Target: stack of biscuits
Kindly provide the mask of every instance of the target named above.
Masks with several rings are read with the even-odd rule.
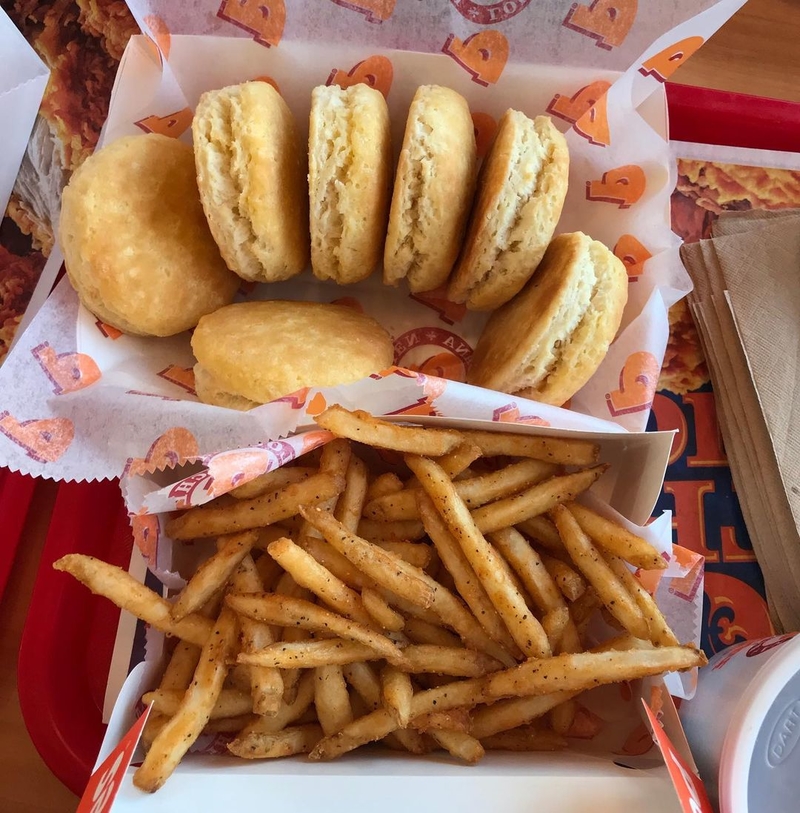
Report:
[[[83,303],[105,322],[133,335],[168,336],[193,328],[197,396],[209,404],[245,410],[303,387],[345,384],[391,365],[394,354],[391,336],[369,316],[338,305],[283,301],[232,303],[242,280],[269,283],[291,279],[310,265],[315,277],[345,286],[366,279],[382,265],[384,284],[396,287],[403,279],[412,293],[446,289],[446,297],[473,310],[493,312],[476,347],[469,382],[559,405],[565,402],[595,373],[618,329],[628,294],[625,266],[606,247],[579,232],[553,238],[568,190],[569,156],[566,141],[548,117],[506,111],[479,174],[474,127],[467,101],[452,89],[433,85],[419,87],[410,106],[397,166],[393,173],[389,110],[382,94],[366,85],[317,87],[312,92],[307,151],[301,142],[293,114],[277,90],[266,82],[256,81],[204,93],[197,107],[192,125],[193,148],[158,134],[124,138],[99,151],[75,173],[64,195],[60,232],[68,273]]]

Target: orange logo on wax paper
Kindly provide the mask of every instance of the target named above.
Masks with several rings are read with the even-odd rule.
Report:
[[[466,305],[452,302],[446,297],[447,285],[443,285],[436,289],[426,292],[410,294],[410,298],[417,302],[430,308],[438,313],[440,320],[448,324],[452,325],[462,320],[467,312]]]
[[[599,734],[605,726],[605,721],[578,702],[576,708],[576,712],[572,723],[568,733],[568,737],[573,738],[590,740]]]
[[[134,543],[148,562],[155,563],[157,555],[158,544],[160,536],[160,526],[156,515],[137,514],[130,517],[130,519]]]
[[[611,86],[609,82],[602,80],[598,80],[588,85],[583,87],[571,96],[556,94],[546,108],[547,112],[572,124],[576,122],[603,98]]]
[[[516,403],[511,403],[498,408],[493,411],[492,420],[496,422],[504,422],[537,426],[550,426],[550,422],[544,419],[534,415],[521,415],[518,407]]]
[[[647,410],[651,407],[660,371],[660,366],[655,356],[646,351],[640,351],[629,355],[620,373],[619,384],[619,389],[609,393],[605,396],[610,414],[616,416]]]
[[[396,4],[396,0],[332,0],[335,4],[357,12],[363,14],[368,22],[380,24],[390,18],[394,10]]]
[[[717,572],[705,572],[704,591],[708,601],[708,616],[706,622],[710,644],[715,653],[741,641],[756,640],[774,635],[774,630],[766,603],[756,590],[745,582],[730,575]]]
[[[122,331],[98,319],[95,321],[95,325],[104,337],[114,341],[124,335]]]
[[[147,28],[148,40],[155,48],[159,58],[168,59],[171,42],[171,36],[168,26],[162,18],[156,15],[148,15],[144,17],[144,22]]]
[[[183,427],[173,427],[166,431],[153,442],[144,458],[133,458],[128,461],[126,472],[132,476],[141,475],[170,467],[175,467],[198,455],[199,451],[198,444],[193,434],[187,429]]]
[[[490,115],[483,112],[473,112],[472,117],[474,128],[476,142],[477,154],[479,158],[483,158],[487,153],[493,141],[497,128],[497,121]]]
[[[457,334],[437,327],[422,327],[407,331],[394,340],[395,364],[425,374],[453,380],[465,381],[466,371],[473,354],[473,348]]]
[[[485,5],[477,3],[472,0],[449,0],[461,15],[469,21],[481,25],[486,25],[507,20],[517,15],[527,7],[531,0],[503,0]]]
[[[317,392],[313,397],[307,407],[307,413],[313,417],[322,413],[327,407],[326,399],[321,392]]]
[[[74,437],[74,423],[66,418],[33,419],[20,422],[9,413],[5,411],[0,413],[0,432],[23,449],[30,458],[41,463],[55,462],[60,459],[69,447]]]
[[[627,209],[641,198],[646,188],[646,177],[642,168],[637,165],[625,165],[605,172],[600,180],[587,181],[586,188],[586,200],[606,202],[617,204],[620,209]]]
[[[607,50],[622,45],[634,22],[638,8],[638,0],[594,0],[589,6],[573,3],[563,23],[564,26],[596,40],[596,46]]]
[[[146,133],[155,133],[175,138],[179,138],[183,133],[187,131],[191,125],[193,114],[192,110],[188,107],[165,116],[150,115],[134,123]]]
[[[693,36],[684,39],[672,45],[644,61],[638,72],[645,76],[651,76],[663,83],[691,56],[703,45],[704,39],[700,36]]]
[[[282,36],[286,20],[286,10],[284,0],[223,0],[217,13],[218,17],[246,31],[253,36],[254,41],[267,47],[278,45]]]
[[[101,372],[94,360],[88,355],[76,352],[57,354],[52,346],[47,341],[32,349],[32,354],[40,364],[45,374],[52,381],[54,394],[59,395],[76,391],[89,386],[101,378]]]
[[[278,93],[282,95],[280,88],[277,82],[273,77],[266,75],[262,75],[254,78],[253,81],[263,82],[273,87]]]
[[[156,375],[183,389],[192,394],[196,394],[194,372],[193,368],[187,368],[176,365],[170,365]]]
[[[391,88],[393,77],[393,67],[391,62],[387,57],[379,55],[373,55],[358,63],[348,72],[334,68],[331,72],[326,82],[328,86],[335,84],[343,88],[347,88],[362,83],[379,91],[387,98]]]
[[[209,496],[218,496],[231,490],[237,486],[247,482],[270,470],[272,456],[267,450],[249,449],[245,451],[230,451],[216,454],[208,461],[207,468],[211,481],[207,489]]]
[[[431,375],[419,374],[409,371],[403,371],[410,377],[415,377],[422,388],[422,396],[415,401],[387,414],[419,415],[428,416],[438,415],[438,413],[434,406],[435,401],[445,392],[448,383],[442,378]]]
[[[610,145],[611,141],[607,112],[607,95],[603,95],[591,108],[578,119],[573,126],[574,131],[593,145],[604,147]]]
[[[276,404],[280,402],[289,404],[291,408],[297,410],[301,409],[305,406],[308,393],[310,389],[308,386],[289,394],[275,399]]]
[[[619,239],[613,249],[613,253],[625,264],[628,276],[630,282],[635,282],[643,274],[645,262],[653,256],[642,244],[637,238],[630,234],[624,234]]]
[[[299,454],[303,455],[327,443],[334,438],[333,434],[326,430],[311,430],[301,435],[302,448]]]
[[[474,82],[484,86],[497,83],[509,58],[509,42],[500,31],[489,30],[475,33],[463,41],[451,33],[442,48],[443,53],[449,55],[471,75]]]

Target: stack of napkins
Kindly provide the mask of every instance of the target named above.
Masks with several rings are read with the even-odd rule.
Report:
[[[713,238],[682,246],[682,259],[695,284],[689,302],[702,339],[717,401],[718,416],[737,494],[758,561],[764,574],[771,614],[777,629],[800,630],[800,209],[773,212],[753,211],[723,213],[713,227]]]

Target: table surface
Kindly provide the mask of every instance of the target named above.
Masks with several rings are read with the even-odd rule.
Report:
[[[74,810],[78,801],[50,772],[39,757],[28,736],[19,707],[16,685],[16,662],[20,639],[56,488],[53,484],[43,483],[38,488],[24,533],[23,542],[0,607],[0,698],[0,809],[22,813],[51,813]],[[749,0],[748,4],[739,12],[691,59],[672,78],[676,82],[800,102],[800,47],[800,4],[794,0]]]

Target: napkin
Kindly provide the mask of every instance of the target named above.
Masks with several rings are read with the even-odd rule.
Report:
[[[705,351],[717,401],[720,425],[743,514],[764,577],[772,620],[779,629],[800,629],[800,435],[795,428],[800,415],[800,209],[775,212],[756,211],[723,213],[712,229],[712,238],[683,246],[680,253],[696,287],[688,299]]]

